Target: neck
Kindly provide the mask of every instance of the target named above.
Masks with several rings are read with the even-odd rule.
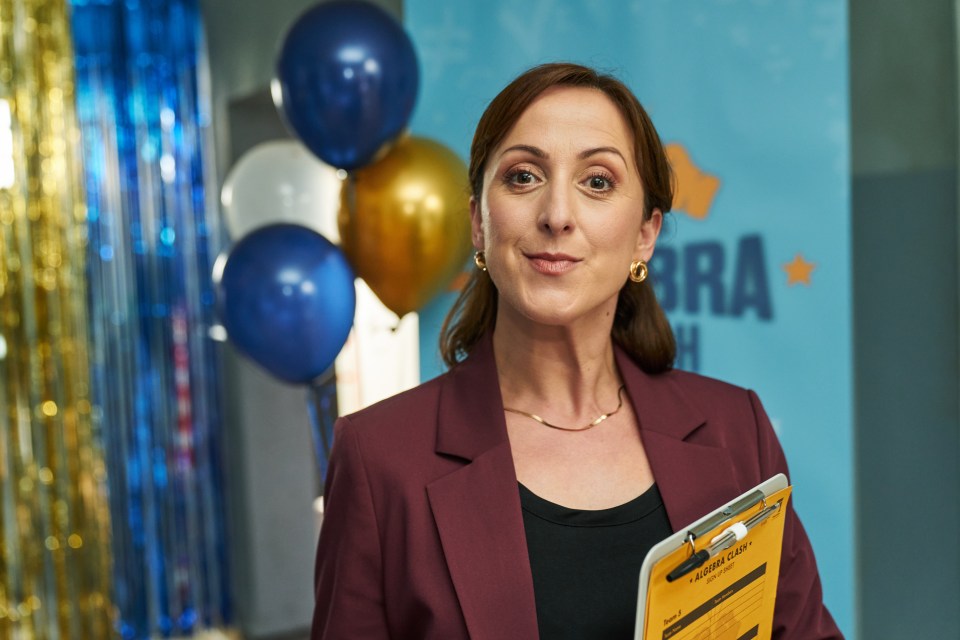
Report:
[[[616,368],[609,326],[557,326],[537,324],[504,310],[501,305],[493,338],[494,351],[504,406],[535,412],[549,406],[551,415],[561,415],[573,422],[587,422],[616,406],[620,379]]]

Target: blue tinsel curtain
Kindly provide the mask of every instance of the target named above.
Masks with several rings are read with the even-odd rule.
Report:
[[[78,110],[86,165],[89,231],[89,301],[91,309],[94,402],[105,440],[113,522],[114,598],[119,611],[119,630],[123,638],[182,635],[230,624],[231,615],[222,477],[219,354],[207,331],[213,323],[212,261],[220,244],[215,210],[205,188],[210,166],[209,119],[205,48],[198,2],[190,0],[71,0],[76,57]]]

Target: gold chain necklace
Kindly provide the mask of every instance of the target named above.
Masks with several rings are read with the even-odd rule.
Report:
[[[530,418],[548,427],[559,430],[566,431],[582,431],[590,429],[598,425],[611,416],[615,415],[621,408],[623,404],[622,394],[624,390],[625,386],[621,385],[618,390],[618,406],[612,411],[601,415],[585,426],[577,428],[573,428],[563,427],[549,423],[538,415],[512,408],[504,407],[504,411],[522,415]]]

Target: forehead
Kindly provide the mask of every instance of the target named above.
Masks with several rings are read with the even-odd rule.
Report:
[[[554,87],[545,91],[533,100],[504,138],[499,146],[503,148],[519,143],[537,145],[561,145],[586,148],[600,146],[613,146],[621,150],[625,157],[632,156],[633,136],[619,107],[604,93],[596,89],[580,87]]]

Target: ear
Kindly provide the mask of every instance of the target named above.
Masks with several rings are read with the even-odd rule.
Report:
[[[485,246],[482,226],[482,217],[479,202],[475,196],[471,196],[469,202],[470,208],[471,230],[471,238],[474,248],[483,251]]]
[[[651,213],[650,217],[642,223],[638,236],[635,251],[635,257],[645,261],[649,261],[653,254],[655,246],[657,240],[662,226],[663,214],[659,208],[654,208]]]

